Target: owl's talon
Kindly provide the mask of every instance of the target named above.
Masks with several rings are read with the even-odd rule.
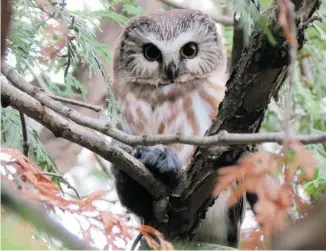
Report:
[[[175,187],[178,183],[181,167],[180,162],[176,154],[173,150],[169,149],[161,149],[157,147],[141,147],[136,150],[135,157],[143,163],[155,176],[163,181],[167,185],[171,188]]]

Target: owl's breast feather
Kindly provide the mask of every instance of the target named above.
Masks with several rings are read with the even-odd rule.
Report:
[[[145,99],[136,95],[130,91],[124,98],[119,100],[123,107],[123,115],[125,124],[124,128],[130,133],[137,135],[150,134],[173,134],[180,133],[184,135],[190,135],[202,136],[210,126],[213,118],[216,116],[219,104],[223,98],[225,89],[220,86],[209,83],[202,86],[195,91],[191,91],[185,95],[176,99],[161,100],[161,102],[153,102],[152,98]],[[173,144],[166,147],[173,148],[176,152],[183,166],[187,166],[191,159],[194,150],[194,146],[181,144]],[[156,93],[150,93],[153,95]]]

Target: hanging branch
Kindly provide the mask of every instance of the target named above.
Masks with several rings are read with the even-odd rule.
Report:
[[[27,127],[24,115],[22,112],[19,112],[21,122],[22,130],[22,136],[23,140],[22,142],[23,152],[26,157],[28,157],[28,154],[30,145],[28,141],[28,138]]]

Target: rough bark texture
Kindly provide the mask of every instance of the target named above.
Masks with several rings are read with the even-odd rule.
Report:
[[[227,89],[225,99],[220,105],[218,115],[205,135],[213,135],[223,130],[233,133],[253,133],[259,130],[267,107],[271,99],[278,91],[286,76],[287,69],[289,62],[289,54],[286,39],[277,23],[277,4],[275,3],[273,7],[265,13],[269,14],[271,22],[271,28],[278,45],[272,46],[265,35],[260,31],[254,31],[249,43],[244,50],[241,58],[231,74],[227,84]],[[187,184],[181,196],[177,198],[170,198],[170,207],[168,213],[170,217],[168,223],[161,223],[153,222],[159,229],[171,238],[178,237],[186,238],[192,235],[193,231],[198,227],[198,222],[204,217],[208,207],[213,204],[213,200],[210,196],[212,190],[217,180],[217,176],[216,171],[221,167],[233,164],[244,154],[249,151],[253,151],[256,147],[251,145],[244,146],[229,146],[225,148],[215,149],[210,149],[198,147],[194,155],[193,160],[186,171],[186,175]],[[297,4],[303,7],[297,8],[298,26],[298,32],[297,37],[301,48],[304,42],[305,21],[309,18],[320,5],[320,1],[317,0],[297,1]]]

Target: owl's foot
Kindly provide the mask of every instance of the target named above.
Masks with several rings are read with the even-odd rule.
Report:
[[[177,186],[180,175],[181,166],[178,157],[174,151],[170,149],[164,148],[166,149],[161,149],[157,147],[153,146],[154,147],[139,147],[136,152],[135,157],[143,163],[154,175],[171,188]]]

